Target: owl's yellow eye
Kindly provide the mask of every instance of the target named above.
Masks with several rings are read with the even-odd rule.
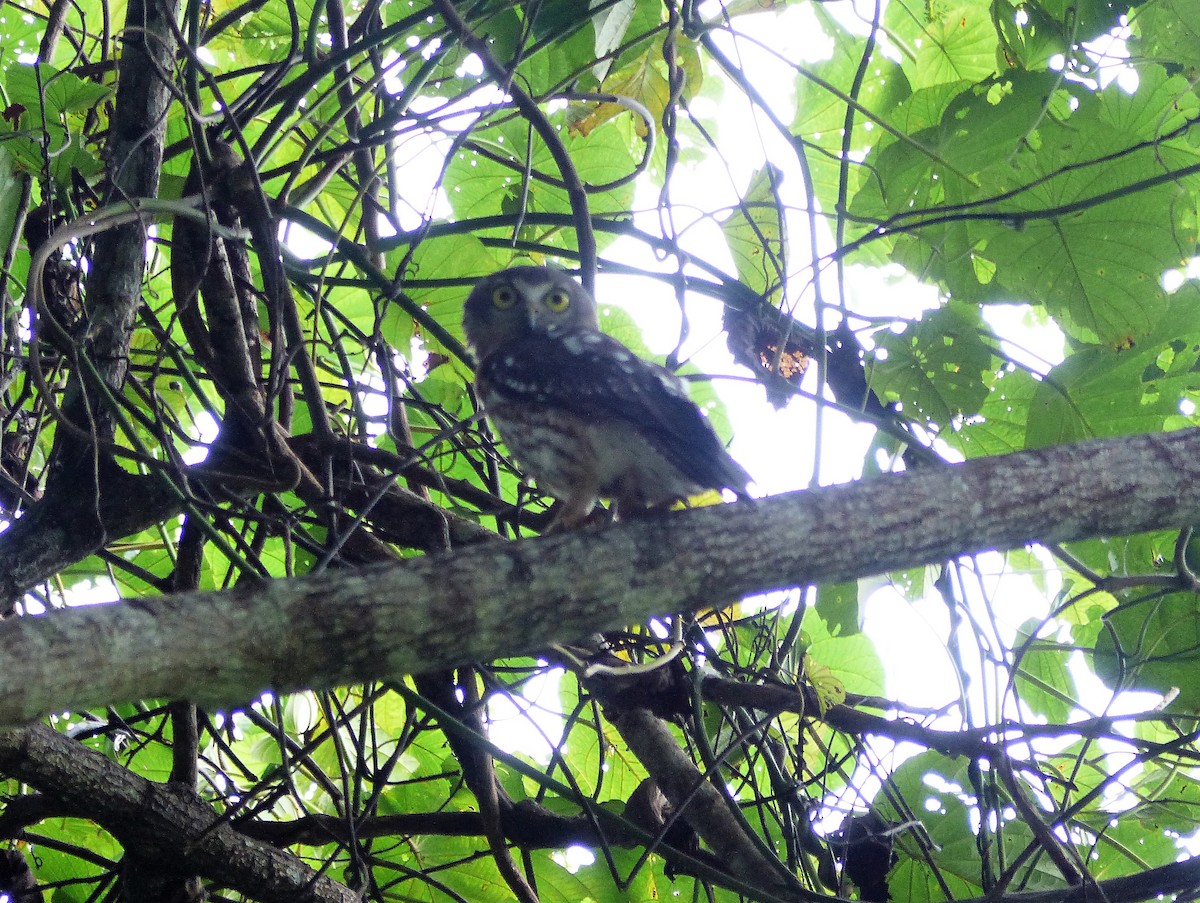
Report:
[[[510,286],[500,286],[493,291],[492,298],[492,302],[494,307],[500,310],[506,310],[511,308],[515,305],[517,298],[516,294]]]
[[[566,310],[570,303],[570,297],[567,291],[563,289],[555,289],[547,294],[544,299],[545,306],[552,312],[558,313]]]

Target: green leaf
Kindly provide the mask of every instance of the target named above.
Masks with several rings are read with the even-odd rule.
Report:
[[[898,836],[895,847],[901,860],[892,871],[888,884],[893,899],[926,903],[944,899],[941,887],[930,866],[936,867],[938,874],[955,897],[981,895],[979,854],[970,820],[970,812],[963,799],[972,792],[965,761],[947,759],[939,753],[927,752],[913,757],[901,765],[891,776],[892,791],[887,798],[904,800],[910,812],[900,813],[884,798],[876,802],[876,810],[887,823],[896,824],[908,822],[910,814],[919,820],[934,854],[932,863],[925,862],[912,838],[904,834]]]
[[[838,584],[818,586],[815,610],[834,636],[848,636],[861,631],[859,597],[859,585],[857,580]]]
[[[315,11],[315,0],[297,0],[286,4],[265,3],[252,14],[239,20],[213,43],[213,47],[236,53],[243,52],[258,60],[271,60],[281,51],[291,46],[294,33],[297,29],[292,26],[291,11],[296,14],[299,36],[302,41]]]
[[[983,457],[1017,451],[1026,446],[1026,434],[1031,405],[1035,394],[1043,384],[1037,381],[1027,370],[1009,367],[993,384],[977,414],[956,430],[942,432],[939,437],[968,458]]]
[[[813,65],[797,65],[795,117],[791,125],[791,132],[825,152],[807,155],[816,194],[823,207],[834,210],[840,201],[840,178],[845,170],[847,196],[852,198],[869,175],[868,169],[841,158],[844,143],[852,154],[864,154],[875,142],[891,139],[877,127],[882,121],[895,126],[897,108],[912,92],[902,67],[898,63],[877,52],[870,62],[869,77],[859,82],[863,49],[860,38],[852,34],[821,4],[812,7],[824,33],[833,39],[832,56]],[[848,112],[855,128],[848,145],[844,141]]]
[[[45,115],[51,121],[58,121],[60,116],[66,113],[87,111],[94,108],[111,93],[110,89],[94,82],[84,80],[69,72],[62,72],[46,64],[11,66],[5,75],[5,87],[11,103],[22,103],[27,109],[29,118],[25,123],[27,127],[40,128],[40,115],[37,111],[42,109],[44,97]]]
[[[540,39],[557,38],[569,33],[591,21],[591,13],[587,6],[574,0],[544,0],[539,3],[531,5],[527,8],[532,14],[528,22],[534,36]]]
[[[12,238],[22,194],[21,182],[16,171],[15,161],[4,145],[0,145],[0,247],[8,247]]]
[[[431,280],[479,279],[501,268],[496,256],[476,238],[470,235],[454,235],[426,239],[417,246],[408,263],[405,275],[408,279]],[[463,305],[470,290],[470,286],[449,285],[406,289],[406,293],[456,338],[465,341],[461,323]],[[390,304],[385,312],[384,323],[385,334],[392,345],[407,349],[413,328],[412,321],[397,304]],[[403,245],[389,253],[389,267],[398,267],[409,252],[409,246]],[[433,335],[425,335],[425,340],[430,349],[441,350],[441,346]]]
[[[1119,345],[1145,336],[1159,321],[1166,309],[1165,296],[1159,285],[1162,270],[1179,260],[1179,236],[1155,211],[1172,207],[1174,189],[1145,190],[1135,199],[1120,201],[1061,219],[1032,223],[1023,228],[994,232],[987,246],[987,254],[995,259],[1014,262],[998,279],[1020,298],[1045,305],[1067,332],[1085,341]]]
[[[658,0],[637,0],[632,17],[623,37],[624,49],[614,62],[614,68],[622,68],[635,58],[641,56],[649,49],[658,48],[661,56],[662,40],[662,27],[664,23],[664,5]],[[692,42],[680,32],[677,36],[679,54],[685,57]],[[604,9],[607,0],[590,0],[589,5],[591,9]],[[598,23],[599,18],[598,14],[593,21]],[[681,60],[684,66],[688,68],[686,61]],[[595,50],[595,45],[590,49]]]
[[[1200,824],[1200,781],[1180,769],[1150,768],[1134,789],[1144,802],[1134,810],[1134,816],[1142,832],[1152,838],[1167,836],[1171,833],[1186,835],[1193,833]],[[1170,740],[1164,736],[1163,741]]]
[[[994,6],[994,19],[1000,27],[1005,42],[1002,51],[1005,61],[1008,65],[1027,70],[1045,70],[1055,55],[1068,53],[1071,41],[1064,24],[1047,13],[1043,5],[1035,3],[1021,3],[1016,5],[1001,1]]]
[[[978,83],[994,73],[996,66],[997,37],[988,7],[982,3],[946,6],[902,0],[887,4],[885,22],[889,29],[889,35],[899,43],[902,52],[901,63],[913,90],[962,81]]]
[[[44,18],[24,13],[19,7],[4,4],[0,9],[0,46],[4,51],[4,56],[0,58],[6,61],[27,58],[37,53],[45,27]]]
[[[1074,706],[1075,689],[1074,680],[1067,666],[1072,649],[1054,645],[1048,640],[1033,640],[1017,662],[1016,685],[1022,701],[1035,713],[1044,716],[1053,722],[1065,722]],[[1023,647],[1042,625],[1040,619],[1031,619],[1020,627],[1017,634],[1018,646]]]
[[[1168,79],[1161,68],[1149,66],[1142,71],[1143,87],[1132,97],[1115,84],[1095,93],[1048,74],[1010,73],[989,87],[963,91],[947,109],[938,125],[914,135],[920,146],[893,141],[868,162],[879,174],[878,183],[868,180],[853,202],[854,210],[872,219],[900,216],[902,222],[921,221],[925,209],[951,203],[976,215],[973,219],[941,218],[896,242],[897,260],[940,281],[955,299],[971,301],[1025,301],[1044,305],[1068,333],[1083,341],[1121,347],[1150,335],[1165,313],[1168,298],[1161,282],[1163,272],[1179,268],[1196,241],[1195,205],[1187,203],[1190,176],[1152,187],[1141,184],[1200,159],[1200,154],[1185,139],[1161,137],[1184,122],[1198,104],[1182,79]]]
[[[1068,548],[1072,555],[1087,567],[1117,577],[1140,575],[1161,572],[1168,568],[1173,557],[1177,531],[1161,531],[1128,536],[1084,541],[1069,544]]]
[[[523,185],[521,174],[526,167],[557,180],[560,176],[548,148],[536,136],[530,145],[528,129],[518,120],[508,118],[491,127],[477,129],[474,136],[493,153],[508,162],[502,163],[466,148],[454,155],[447,168],[443,186],[457,217],[468,218],[507,215],[517,224],[522,212],[571,213],[571,206],[564,188],[537,179]],[[593,186],[603,186],[622,180],[632,172],[642,152],[615,123],[608,123],[585,136],[560,129],[559,133],[582,181]],[[592,214],[626,210],[632,198],[633,184],[622,184],[588,195]],[[561,247],[576,247],[570,229],[525,226],[520,238]],[[597,239],[602,246],[613,239],[599,232]],[[512,235],[511,227],[496,234]]]
[[[1200,0],[1155,0],[1140,7],[1130,21],[1136,36],[1130,40],[1130,48],[1136,54],[1160,61],[1172,71],[1200,68]]]
[[[1164,348],[1153,343],[1121,352],[1099,347],[1082,348],[1056,368],[1039,384],[1032,399],[1026,441],[1030,448],[1100,437],[1152,432],[1162,429],[1167,418],[1175,414],[1188,391],[1200,388],[1200,372],[1195,368],[1200,341],[1200,334],[1182,335]],[[1200,291],[1187,293],[1200,299]]]
[[[630,901],[652,901],[669,900],[681,895],[685,899],[705,899],[708,893],[716,890],[718,903],[731,899],[709,885],[700,886],[699,882],[682,875],[673,880],[663,877],[661,857],[655,856],[635,874],[634,869],[643,850],[613,848],[608,851],[619,875],[631,877],[629,885],[624,891],[614,883],[605,856],[598,851],[594,863],[580,867],[575,876],[583,887],[567,889],[575,893],[557,899],[566,900],[595,901],[599,903],[626,903]]]
[[[828,668],[831,675],[844,685],[846,692],[872,696],[882,696],[884,692],[884,672],[871,640],[865,634],[859,633],[843,636],[832,636],[825,622],[811,611],[804,619],[804,628],[811,638],[807,653],[812,660]]]
[[[734,260],[739,280],[749,286],[768,303],[777,305],[781,299],[787,268],[787,244],[786,224],[778,193],[783,173],[776,167],[770,163],[753,174],[737,209],[722,224],[722,230]]]
[[[1164,597],[1125,601],[1105,618],[1107,629],[1101,631],[1093,653],[1093,661],[1097,674],[1112,688],[1133,688],[1174,695],[1171,710],[1200,711],[1200,605],[1193,593],[1173,593]]]
[[[900,334],[885,333],[879,338],[868,370],[870,386],[883,398],[900,400],[907,415],[918,414],[933,423],[949,425],[953,419],[978,412],[988,396],[995,340],[976,307],[951,301],[905,328]]]
[[[41,142],[24,136],[19,136],[7,142],[6,147],[12,153],[14,169],[28,174],[40,176],[44,170],[48,155],[51,175],[56,185],[63,189],[71,185],[72,172],[77,172],[88,180],[103,173],[103,166],[99,159],[82,145],[80,137],[69,133],[60,126],[51,125],[43,132],[49,140],[47,149],[43,149]]]
[[[92,889],[85,883],[71,887],[70,883],[99,878],[106,869],[92,858],[106,859],[115,865],[121,854],[121,848],[109,834],[93,822],[83,819],[61,819],[43,820],[38,826],[38,831],[43,832],[56,843],[36,846],[35,874],[42,885],[66,881],[69,886],[57,889],[65,893],[61,898],[56,890],[54,900],[62,899],[80,903],[88,899]],[[91,856],[87,859],[75,856],[66,850],[73,846],[87,851]]]

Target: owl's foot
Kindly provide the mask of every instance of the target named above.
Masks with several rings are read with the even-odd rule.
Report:
[[[580,511],[578,507],[565,502],[555,502],[550,511],[552,519],[549,526],[543,531],[542,535],[546,535],[593,525],[600,525],[610,523],[614,516],[612,510],[601,507],[593,507],[589,505],[587,509]]]

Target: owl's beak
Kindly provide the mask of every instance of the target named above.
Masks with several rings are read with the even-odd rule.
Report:
[[[522,313],[527,329],[531,331],[544,331],[544,325],[541,321],[539,305],[528,303],[522,305]]]

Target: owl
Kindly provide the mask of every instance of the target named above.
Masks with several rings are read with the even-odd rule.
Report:
[[[600,497],[615,500],[618,516],[679,500],[706,490],[730,488],[743,498],[750,476],[729,455],[707,419],[687,395],[683,382],[669,370],[639,358],[620,342],[599,330],[596,302],[584,288],[564,271],[521,265],[481,279],[469,296],[464,307],[464,330],[479,359],[475,385],[482,406],[514,456],[539,487],[562,503],[552,527],[560,529],[582,523]]]

